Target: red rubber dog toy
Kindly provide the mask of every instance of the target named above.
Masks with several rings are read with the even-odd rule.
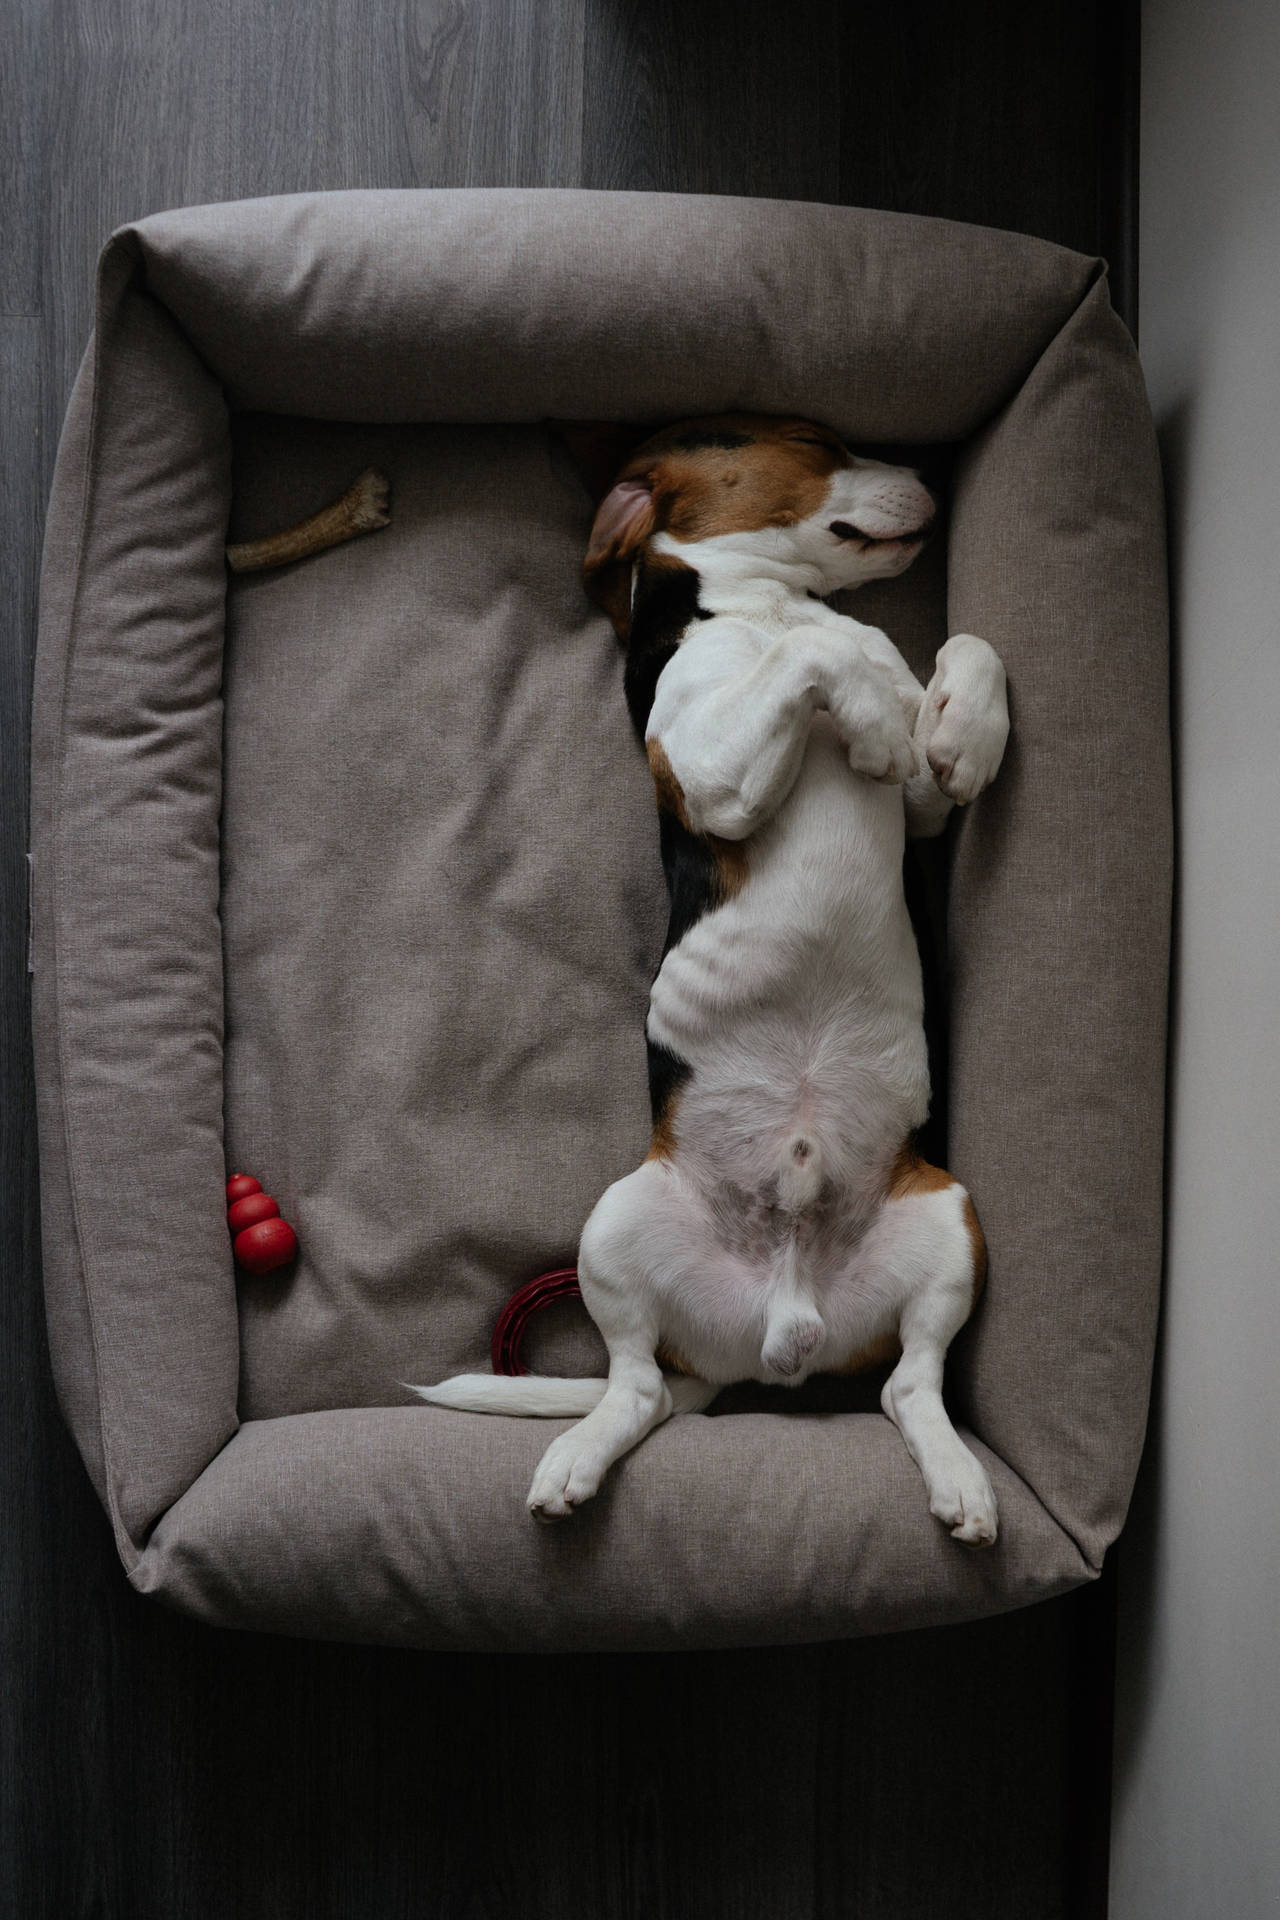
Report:
[[[259,1182],[250,1175],[236,1174],[227,1181],[228,1224],[233,1236],[233,1251],[238,1264],[250,1273],[261,1277],[292,1263],[298,1252],[297,1236],[291,1226],[280,1217],[277,1201],[263,1192]]]

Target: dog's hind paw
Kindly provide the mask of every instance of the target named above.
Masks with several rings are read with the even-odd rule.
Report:
[[[981,1465],[970,1457],[971,1472],[950,1476],[946,1484],[936,1483],[930,1487],[930,1511],[948,1530],[955,1539],[972,1546],[989,1546],[995,1543],[998,1533],[998,1520],[996,1499],[988,1478]]]
[[[533,1477],[526,1503],[531,1516],[537,1521],[547,1524],[566,1518],[597,1492],[603,1476],[603,1470],[591,1450],[583,1448],[571,1430],[557,1438],[546,1451]]]

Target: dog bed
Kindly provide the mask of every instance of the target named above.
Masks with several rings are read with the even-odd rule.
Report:
[[[979,1617],[1056,1594],[1095,1575],[1123,1520],[1143,1435],[1157,1300],[1170,853],[1163,527],[1154,438],[1138,363],[1097,261],[1013,234],[841,208],[728,199],[540,190],[307,195],[161,213],[114,235],[101,262],[97,322],[64,428],[48,521],[34,720],[33,955],[48,1324],[58,1392],[134,1587],[215,1625],[437,1648],[648,1648],[808,1641]],[[666,919],[649,773],[628,726],[617,643],[579,584],[592,504],[548,419],[662,421],[730,408],[802,414],[834,424],[856,443],[949,458],[950,529],[905,576],[856,598],[923,670],[948,630],[983,633],[1009,668],[1013,742],[996,786],[953,824],[946,910],[948,1163],[976,1196],[991,1252],[987,1296],[948,1361],[948,1402],[991,1473],[1002,1521],[994,1549],[966,1550],[929,1516],[916,1470],[867,1386],[727,1395],[710,1414],[674,1418],[619,1464],[590,1508],[555,1530],[531,1523],[523,1496],[555,1424],[422,1407],[402,1385],[487,1366],[492,1323],[516,1285],[569,1259],[595,1197],[643,1156],[649,1132],[642,1014]],[[390,528],[270,574],[228,577],[223,547],[299,520],[376,464],[392,481]],[[300,1233],[298,1265],[258,1280],[234,1272],[223,1189],[229,1171],[255,1173]],[[598,1372],[602,1346],[572,1301],[544,1315],[525,1357],[542,1370]]]

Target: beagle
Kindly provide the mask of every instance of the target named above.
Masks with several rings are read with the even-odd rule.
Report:
[[[672,1413],[699,1411],[733,1381],[797,1384],[814,1372],[846,1372],[895,1360],[881,1399],[923,1476],[931,1512],[961,1542],[986,1546],[997,1537],[997,1507],[986,1471],[953,1429],[941,1396],[945,1352],[979,1297],[987,1265],[982,1231],[965,1187],[912,1148],[930,1101],[921,971],[901,881],[905,834],[937,834],[954,803],[970,803],[997,774],[1008,734],[1005,673],[991,646],[971,634],[948,639],[924,690],[885,634],[828,608],[826,595],[904,571],[923,547],[936,504],[914,471],[852,455],[834,431],[804,420],[742,415],[694,420],[657,433],[625,462],[594,516],[583,578],[625,647],[625,695],[653,775],[671,918],[646,1020],[653,1129],[646,1160],[605,1192],[584,1227],[577,1263],[582,1296],[609,1349],[607,1381],[463,1375],[416,1393],[436,1404],[479,1411],[584,1416],[548,1446],[527,1496],[536,1520],[561,1520],[596,1493],[608,1468]]]

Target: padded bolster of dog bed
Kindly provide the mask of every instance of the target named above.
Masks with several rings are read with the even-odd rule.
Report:
[[[34,1008],[48,1322],[59,1397],[137,1586],[220,1622],[436,1645],[718,1644],[858,1632],[997,1611],[1089,1578],[1123,1520],[1142,1440],[1157,1302],[1170,852],[1163,534],[1155,441],[1133,344],[1109,306],[1102,263],[1018,235],[849,209],[702,197],[511,190],[309,195],[161,213],[114,236],[100,266],[98,321],[64,429],[48,519],[33,727]],[[732,407],[812,414],[863,440],[958,445],[946,580],[949,627],[989,637],[1009,668],[1014,739],[998,784],[956,823],[951,894],[950,1164],[977,1197],[992,1254],[988,1294],[948,1368],[952,1405],[993,1457],[1006,1533],[981,1564],[935,1527],[898,1439],[875,1414],[694,1417],[656,1433],[564,1534],[534,1533],[519,1496],[552,1425],[315,1401],[241,1423],[247,1379],[223,1201],[227,981],[223,973],[223,654],[233,426],[250,413],[373,425],[669,418]],[[562,623],[614,693],[612,640],[577,599]],[[467,1267],[475,1365],[502,1299],[533,1268],[505,1272],[491,1297]],[[367,601],[390,562],[390,532],[332,566]],[[724,1525],[758,1536],[764,1598],[745,1607]],[[565,507],[552,559],[571,596],[586,500]],[[504,1205],[537,1213],[544,1196],[510,1186]],[[345,1590],[331,1556],[374,1568]],[[785,1572],[801,1515],[803,1579]],[[673,1559],[671,1502],[692,1546]],[[294,618],[324,619],[297,584]],[[328,1302],[330,1341],[342,1347],[342,1308]]]
[[[147,283],[240,408],[345,420],[461,422],[669,418],[730,408],[782,413],[814,406],[873,440],[954,441],[969,435],[1013,393],[1098,273],[1097,263],[1040,242],[936,220],[738,198],[544,190],[404,191],[291,196],[160,214],[127,231],[116,244],[138,248]]]

